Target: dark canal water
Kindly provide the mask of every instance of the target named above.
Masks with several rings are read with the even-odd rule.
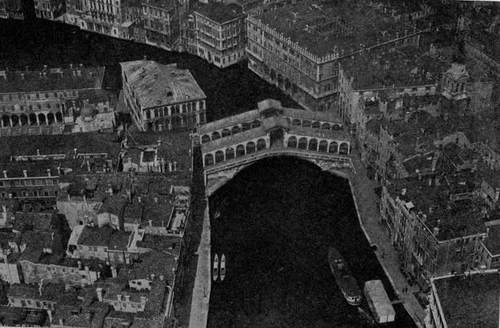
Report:
[[[348,306],[337,286],[328,265],[327,254],[329,246],[334,246],[345,256],[361,288],[366,280],[381,279],[393,299],[393,292],[359,225],[348,182],[343,179],[322,171],[311,163],[289,157],[282,157],[261,161],[245,169],[210,198],[211,214],[212,252],[227,257],[227,275],[223,282],[218,281],[213,284],[210,302],[209,327],[362,327],[369,326],[356,307]],[[413,327],[411,320],[400,304],[397,309],[397,322],[386,327]],[[367,303],[363,301],[362,308],[368,313]],[[217,219],[213,218],[217,210],[222,215]]]

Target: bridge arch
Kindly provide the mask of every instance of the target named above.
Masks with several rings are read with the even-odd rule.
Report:
[[[223,151],[221,150],[219,150],[215,152],[215,163],[219,163],[224,161],[225,160],[225,156]]]
[[[233,126],[231,129],[231,132],[233,135],[241,132],[241,130],[240,126],[236,125],[237,126]]]
[[[303,150],[307,149],[308,141],[306,137],[301,137],[298,141],[298,148],[301,149],[305,149]]]
[[[338,151],[338,143],[334,141],[332,141],[331,143],[330,141],[329,149],[329,153],[337,153]]]
[[[339,154],[345,155],[349,153],[349,144],[345,142],[341,142],[343,143],[340,143],[339,148]]]
[[[265,139],[261,138],[257,140],[257,151],[263,150],[263,149],[267,148],[267,144]]]
[[[19,125],[19,117],[16,115],[12,115],[11,118],[12,122],[12,126],[16,126]]]
[[[29,116],[29,125],[37,125],[37,119],[36,114],[32,113],[30,113]]]
[[[209,135],[206,134],[202,136],[201,141],[202,145],[204,143],[206,143],[211,141],[211,139]]]
[[[216,131],[212,133],[212,140],[216,140],[221,138],[221,136],[219,132],[217,131]]]
[[[297,148],[297,138],[294,136],[290,136],[288,139],[287,143],[287,147],[292,148]]]
[[[239,144],[236,148],[236,157],[240,157],[245,155],[245,146],[241,144]]]
[[[40,124],[46,124],[46,118],[44,114],[42,113],[38,114],[39,125]]]
[[[204,162],[205,166],[210,166],[214,164],[214,158],[212,154],[210,152],[209,154],[205,154],[204,158]]]
[[[324,123],[321,125],[321,129],[324,130],[330,130],[331,126],[330,128],[330,124],[326,123]]]
[[[226,128],[227,129],[223,129],[222,132],[222,137],[226,137],[231,135],[231,131],[230,130]]]
[[[319,144],[318,151],[321,152],[327,152],[328,150],[328,141],[325,140],[321,140]]]
[[[307,120],[303,120],[302,122],[302,126],[306,128],[311,127],[312,123],[311,121]]]
[[[321,125],[321,122],[317,121],[315,121],[313,122],[311,127],[316,129],[320,129]]]
[[[255,142],[251,141],[246,144],[246,154],[250,154],[255,152],[256,151],[256,147]]]
[[[20,125],[23,126],[28,124],[28,118],[26,114],[21,114],[20,117]]]
[[[235,157],[235,152],[234,148],[231,147],[226,149],[226,160],[234,159]]]
[[[312,151],[317,151],[318,145],[318,140],[316,138],[312,138],[309,140],[309,144],[308,149]]]

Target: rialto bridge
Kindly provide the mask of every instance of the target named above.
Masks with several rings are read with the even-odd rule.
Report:
[[[351,138],[339,119],[330,113],[308,111],[282,107],[279,101],[268,99],[258,103],[257,109],[208,123],[198,128],[197,139],[201,145],[201,149],[205,174],[206,192],[208,196],[214,192],[237,174],[242,169],[263,158],[277,156],[295,156],[312,162],[321,168],[346,177],[353,168],[350,156],[351,150]]]

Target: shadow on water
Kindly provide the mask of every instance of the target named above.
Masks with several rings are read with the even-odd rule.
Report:
[[[210,200],[211,214],[212,252],[227,257],[227,274],[225,280],[213,283],[210,302],[209,327],[366,327],[367,322],[356,308],[348,305],[337,287],[328,265],[327,254],[329,245],[338,248],[344,255],[361,287],[367,279],[382,279],[385,286],[389,284],[358,223],[349,186],[346,180],[325,172],[309,162],[289,157],[282,157],[261,161],[243,170],[232,180],[213,195]],[[405,311],[398,307],[397,322],[386,327],[413,327]],[[220,213],[218,219],[214,218],[216,212]],[[362,306],[368,311],[366,301]]]

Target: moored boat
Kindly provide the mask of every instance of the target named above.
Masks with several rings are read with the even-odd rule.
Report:
[[[218,279],[219,271],[219,259],[217,254],[215,254],[214,258],[213,267],[213,271],[212,275],[213,277],[213,281],[216,281]]]
[[[330,246],[328,254],[328,259],[331,271],[335,278],[337,284],[348,304],[355,306],[357,306],[361,303],[362,297],[361,291],[358,285],[356,279],[352,275],[348,266],[344,259],[338,250]]]
[[[222,254],[220,264],[220,279],[222,282],[225,278],[226,272],[226,259],[224,254]]]

